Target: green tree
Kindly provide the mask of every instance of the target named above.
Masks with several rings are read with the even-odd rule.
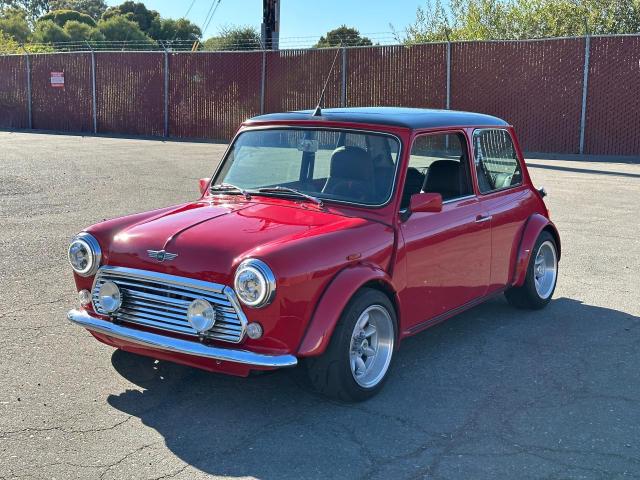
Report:
[[[640,1],[636,0],[451,0],[449,11],[444,9],[440,0],[434,2],[428,1],[426,5],[418,8],[415,22],[406,29],[403,36],[397,36],[406,43],[415,43],[450,40],[473,40],[518,39],[585,35],[587,28],[590,34],[614,34],[635,33],[640,31]]]
[[[17,41],[6,34],[0,30],[0,54],[9,54],[18,53],[20,49],[19,44]]]
[[[226,26],[221,28],[217,35],[206,40],[202,45],[202,49],[207,51],[226,50],[257,50],[261,49],[261,38],[260,34],[256,28],[251,26]]]
[[[0,11],[0,34],[4,34],[4,36],[12,39],[20,43],[25,43],[31,34],[31,31],[27,21],[27,14],[23,9],[12,7],[4,10]]]
[[[108,8],[104,13],[102,17],[103,20],[108,20],[113,17],[118,16],[124,16],[129,20],[135,22],[139,27],[141,31],[147,33],[160,28],[160,14],[154,10],[150,10],[141,2],[126,1],[118,6]]]
[[[104,0],[50,0],[50,6],[51,10],[72,10],[86,14],[90,16],[97,21],[101,18],[102,14],[107,10],[107,6]]]
[[[71,10],[54,10],[42,16],[38,19],[38,22],[51,20],[52,21],[63,28],[68,21],[75,21],[86,24],[91,27],[95,27],[96,23],[90,15]]]
[[[38,21],[32,36],[32,40],[36,43],[51,43],[68,42],[72,39],[65,30],[57,24],[51,20]]]
[[[123,16],[113,16],[106,19],[100,20],[97,25],[106,40],[111,41],[127,42],[139,47],[150,46],[154,45],[153,40],[142,31],[136,23]]]
[[[118,6],[108,8],[103,14],[102,19],[105,20],[118,16],[122,16],[137,24],[142,32],[154,40],[161,40],[170,42],[176,40],[182,40],[195,41],[201,38],[202,34],[198,26],[186,19],[163,19],[157,11],[148,9],[142,2],[126,1]]]
[[[49,0],[0,0],[0,10],[3,10],[7,8],[15,7],[20,8],[26,12],[28,21],[31,25],[35,24],[36,20],[43,14],[49,11]]]
[[[343,25],[328,32],[326,36],[322,36],[314,46],[314,48],[323,48],[341,46],[369,46],[373,44],[369,38],[361,36],[359,30]]]
[[[45,45],[28,44],[22,45],[13,39],[0,32],[0,54],[12,54],[23,53],[25,49],[28,53],[45,53],[55,51],[51,46]]]
[[[89,25],[73,20],[71,20],[65,23],[64,28],[65,32],[69,35],[71,41],[77,42],[92,41],[101,41],[105,39],[105,37],[99,29],[95,27],[90,27]]]
[[[202,33],[199,27],[188,20],[184,19],[180,19],[176,20],[172,19],[162,19],[160,23],[160,32],[155,34],[154,39],[170,41],[176,40],[183,41],[196,41],[200,39],[202,35]]]

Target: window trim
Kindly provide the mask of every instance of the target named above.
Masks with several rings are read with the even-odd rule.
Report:
[[[502,127],[485,127],[483,128],[475,128],[472,133],[471,138],[473,145],[473,154],[472,169],[474,173],[474,178],[476,182],[478,193],[478,195],[483,196],[489,195],[495,193],[513,189],[520,187],[524,184],[523,169],[522,163],[519,157],[516,149],[516,145],[509,129]],[[495,130],[501,130],[506,132],[512,144],[513,150],[515,154],[515,159],[520,169],[521,175],[521,179],[519,183],[512,185],[482,192],[480,188],[480,183],[478,178],[478,174],[475,161],[476,157],[475,146],[475,140],[476,134],[485,131],[493,131]]]
[[[471,156],[470,146],[466,132],[462,129],[457,128],[452,130],[441,130],[429,132],[430,131],[416,133],[412,140],[408,153],[407,164],[406,171],[410,167],[411,157],[411,153],[415,143],[418,138],[426,136],[445,135],[449,135],[456,134],[464,138],[467,152],[467,165],[469,169],[475,168],[473,164],[470,164]],[[469,177],[471,192],[451,199],[443,200],[443,205],[463,200],[467,200],[477,196],[476,192],[474,191],[473,178],[470,171]],[[406,184],[406,174],[405,177],[405,183],[401,192],[400,195],[403,195]],[[408,211],[408,207],[399,210],[400,213]]]
[[[220,173],[228,158],[229,154],[240,136],[244,133],[252,131],[267,130],[322,130],[366,134],[371,134],[392,137],[398,142],[398,149],[392,186],[389,196],[384,203],[375,205],[341,200],[322,198],[323,202],[335,203],[339,205],[354,206],[358,208],[370,209],[380,209],[387,206],[394,201],[396,192],[398,185],[398,176],[404,148],[404,144],[400,136],[390,132],[368,129],[364,129],[349,127],[341,127],[337,126],[333,127],[302,125],[290,124],[288,125],[262,125],[242,128],[236,134],[224,153],[210,180],[209,187]]]

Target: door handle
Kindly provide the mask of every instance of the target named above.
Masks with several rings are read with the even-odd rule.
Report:
[[[492,217],[491,215],[478,215],[476,218],[475,223],[484,223],[489,221],[493,218]]]

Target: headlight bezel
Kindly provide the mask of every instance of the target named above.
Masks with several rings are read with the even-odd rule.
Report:
[[[250,258],[241,262],[237,268],[234,277],[234,288],[236,295],[242,304],[251,308],[261,308],[270,304],[274,299],[276,292],[276,278],[269,266],[264,262],[258,259]],[[245,271],[251,271],[262,279],[262,283],[264,286],[264,292],[254,301],[244,298],[242,294],[242,290],[239,285],[239,276]]]
[[[70,243],[67,252],[67,258],[74,272],[83,277],[89,277],[95,275],[100,266],[102,256],[102,252],[99,243],[95,237],[86,232],[82,232],[74,237]],[[77,269],[71,260],[71,248],[78,243],[82,244],[90,253],[90,261],[86,269]]]

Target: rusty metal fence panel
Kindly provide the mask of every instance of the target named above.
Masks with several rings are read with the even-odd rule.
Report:
[[[347,106],[398,106],[440,108],[446,108],[446,44],[428,44],[408,47],[402,46],[391,46],[349,49],[347,59]]]
[[[584,38],[517,42],[469,42],[452,44],[451,109],[476,111],[501,117],[516,127],[521,146],[527,152],[578,153],[583,71]]]
[[[239,124],[246,119],[259,114],[260,110],[262,65],[262,52],[239,53],[235,52],[183,53],[169,55],[169,135],[184,138],[199,138],[228,139],[232,137]]]
[[[0,56],[0,128],[11,129],[21,129],[29,127],[28,110],[27,64],[24,56],[12,55],[14,56]]]
[[[76,53],[78,54],[40,55],[31,55],[32,101],[32,114],[33,128],[38,129],[80,132],[89,132],[93,130],[92,119],[92,94],[91,71],[91,58],[89,53]],[[51,82],[51,72],[64,72],[64,87],[52,87]]]
[[[303,109],[313,109],[317,103],[332,63],[336,55],[337,49],[325,49],[321,50],[286,50],[266,53],[265,100],[265,112],[273,112]],[[342,63],[338,57],[327,88],[324,105],[328,107],[337,107],[341,104]]]
[[[164,79],[163,74],[164,62],[162,53],[143,53],[124,52],[120,53],[96,53],[97,124],[99,132],[147,136],[162,136],[164,132]]]
[[[623,36],[621,37],[597,37],[591,39],[591,46],[586,115],[585,154],[632,155],[640,156],[640,36]]]

